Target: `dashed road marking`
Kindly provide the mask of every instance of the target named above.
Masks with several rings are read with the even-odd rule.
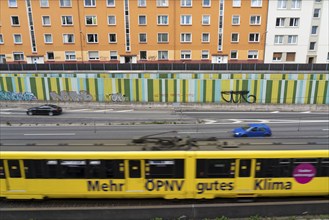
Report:
[[[71,136],[76,134],[74,133],[47,133],[49,134],[45,133],[41,133],[39,134],[23,134],[26,136],[48,136],[52,135],[53,136],[57,136],[55,135],[61,136],[65,135],[66,136]]]

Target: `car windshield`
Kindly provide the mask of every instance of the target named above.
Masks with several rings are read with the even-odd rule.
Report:
[[[246,131],[247,130],[251,128],[250,126],[243,126],[242,129]]]

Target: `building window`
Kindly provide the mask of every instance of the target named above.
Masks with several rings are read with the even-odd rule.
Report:
[[[84,6],[87,7],[96,7],[96,0],[84,0]]]
[[[71,16],[62,16],[62,25],[73,25],[73,17]]]
[[[277,4],[278,2],[277,7],[279,9],[286,9],[287,7],[287,0],[278,0]]]
[[[157,20],[157,24],[160,25],[168,25],[169,23],[168,19],[168,15],[158,15]]]
[[[158,7],[168,7],[169,3],[168,5],[168,0],[156,0],[157,6]]]
[[[158,51],[158,59],[161,60],[168,60],[168,51]]]
[[[146,33],[140,33],[139,36],[139,42],[142,43],[146,43],[147,41],[147,37]]]
[[[17,16],[11,16],[11,25],[14,26],[19,26],[20,25],[19,21],[19,17]]]
[[[275,61],[281,61],[282,57],[282,53],[280,52],[275,52],[274,51],[272,60]]]
[[[249,36],[249,42],[259,42],[259,33],[250,33]]]
[[[288,44],[297,44],[298,36],[296,35],[288,35]]]
[[[109,36],[109,43],[116,43],[117,41],[117,37],[115,33],[110,33]]]
[[[201,53],[201,59],[209,59],[209,51],[207,50],[202,50]]]
[[[13,35],[14,39],[14,43],[17,44],[22,44],[22,38],[21,34],[15,34]]]
[[[3,36],[4,35],[0,34],[0,44],[3,44],[4,43]]]
[[[312,26],[311,33],[313,35],[317,35],[318,26]]]
[[[144,15],[139,15],[138,18],[138,24],[141,25],[146,25],[146,16]]]
[[[191,51],[189,50],[185,50],[181,51],[181,59],[191,59]]]
[[[116,25],[116,17],[114,15],[110,15],[109,17],[108,15],[108,25]]]
[[[232,2],[232,6],[235,7],[241,7],[241,0],[233,0]]]
[[[240,23],[240,16],[238,15],[232,15],[232,25],[239,25]]]
[[[285,25],[285,18],[276,18],[276,27],[284,27]]]
[[[327,61],[329,61],[329,51],[327,54]]]
[[[146,0],[138,0],[138,7],[146,7]]]
[[[275,35],[274,42],[274,44],[283,44],[284,35]]]
[[[299,18],[290,18],[289,26],[292,27],[298,27],[299,25]]]
[[[301,0],[292,0],[291,5],[291,9],[300,9],[301,7]]]
[[[208,33],[202,33],[202,42],[205,43],[209,43],[210,41],[210,34]]]
[[[96,34],[87,34],[87,43],[98,43],[98,35]]]
[[[24,56],[23,52],[13,52],[14,61],[24,61]]]
[[[63,43],[74,43],[75,42],[74,38],[74,34],[63,34]]]
[[[146,60],[147,58],[147,51],[140,51],[140,60]]]
[[[202,15],[202,25],[210,25],[210,15]]]
[[[40,0],[40,7],[49,7],[49,1],[47,0]]]
[[[168,33],[158,33],[158,43],[167,43],[168,41]]]
[[[315,50],[316,44],[316,42],[310,42],[309,50]]]
[[[17,7],[17,0],[8,0],[8,7]]]
[[[230,53],[230,58],[233,59],[238,59],[238,51],[236,50],[232,50]]]
[[[295,54],[297,53],[293,52],[288,52],[286,56],[286,61],[295,61]]]
[[[202,0],[202,6],[205,7],[210,7],[211,5],[211,0]]]
[[[60,7],[71,7],[71,0],[60,0]]]
[[[47,52],[47,59],[50,60],[54,60],[54,52]]]
[[[314,9],[313,17],[315,18],[319,18],[320,16],[320,9]]]
[[[192,25],[192,15],[181,15],[180,20],[180,24],[183,25]]]
[[[117,51],[110,51],[110,60],[118,60],[118,56]]]
[[[260,25],[261,23],[261,16],[250,16],[250,25]]]
[[[99,60],[99,52],[97,51],[88,51],[88,56],[89,60]]]
[[[51,25],[50,16],[42,16],[42,22],[43,26],[50,26]]]
[[[66,51],[65,54],[65,60],[76,60],[76,56],[75,51]]]
[[[86,25],[97,25],[97,17],[95,16],[86,16],[85,19]]]
[[[251,7],[261,7],[262,5],[262,0],[251,0]]]
[[[237,33],[232,33],[231,36],[231,41],[232,43],[236,43],[239,42],[239,34]]]
[[[181,7],[192,7],[192,0],[181,0]]]
[[[48,43],[53,43],[52,34],[44,34],[44,42],[50,44]]]
[[[181,40],[179,40],[183,43],[188,43],[192,42],[192,34],[190,33],[181,33]]]
[[[256,50],[249,50],[248,53],[248,59],[257,59],[258,57],[258,51]]]
[[[107,0],[107,7],[115,7],[115,0]]]

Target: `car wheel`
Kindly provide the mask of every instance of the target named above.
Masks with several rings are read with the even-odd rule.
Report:
[[[272,135],[270,134],[265,134],[265,137],[270,137]]]
[[[33,115],[33,112],[32,111],[28,111],[27,114],[27,115],[31,115],[29,116]]]
[[[54,115],[53,112],[49,112],[49,114],[48,112],[49,116],[53,116]]]
[[[241,136],[243,137],[247,137],[247,135],[245,134],[243,135]]]

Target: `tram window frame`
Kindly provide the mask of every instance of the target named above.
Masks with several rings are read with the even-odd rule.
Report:
[[[148,179],[180,179],[184,178],[185,174],[184,175],[185,165],[185,160],[183,159],[148,159],[146,160],[145,161],[145,177]],[[160,163],[156,164],[150,164],[153,162],[162,162]]]
[[[197,159],[196,164],[196,178],[202,178],[200,179],[209,178],[235,178],[236,160],[237,159]],[[224,166],[223,170],[219,171],[213,172],[212,171],[214,164],[218,164],[218,162],[222,162],[219,164],[224,165]]]
[[[275,159],[262,158],[258,158],[260,159],[256,159],[256,165],[255,178],[275,178],[292,177],[292,161],[291,159],[273,158]]]
[[[22,174],[20,168],[20,161],[18,160],[7,160],[9,172],[9,177],[12,178],[21,178],[22,176]]]
[[[320,177],[329,177],[329,158],[320,158],[319,163],[320,161],[318,168],[317,176]]]
[[[0,179],[5,179],[6,177],[6,173],[4,167],[4,161],[2,160],[0,160]]]

